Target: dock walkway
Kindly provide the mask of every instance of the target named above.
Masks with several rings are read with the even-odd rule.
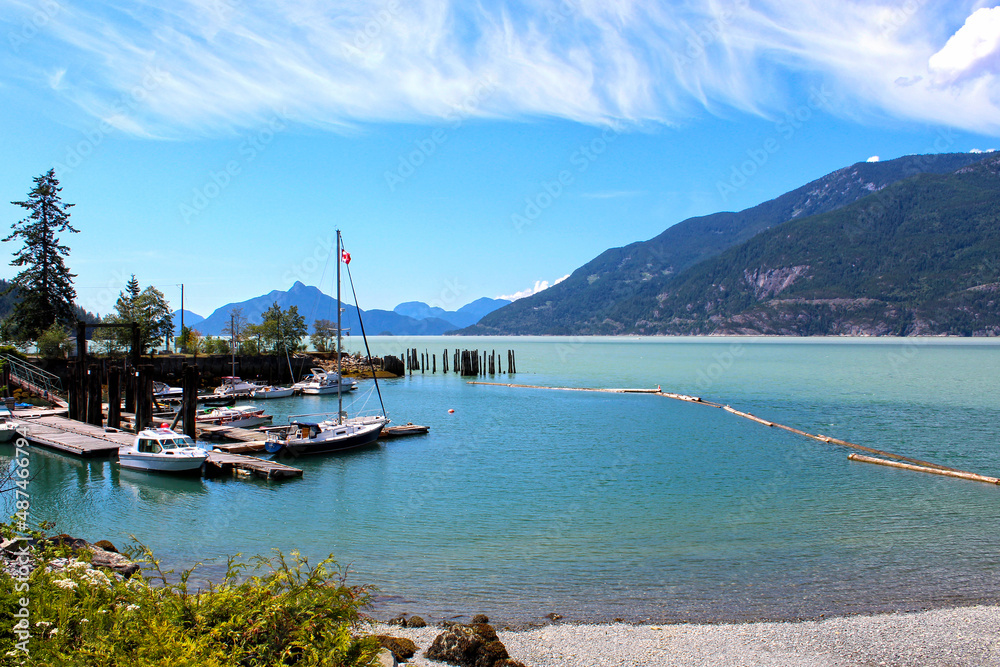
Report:
[[[62,415],[33,413],[16,415],[17,420],[21,422],[20,432],[34,445],[85,458],[108,457],[116,455],[121,444],[131,444],[135,436],[129,432],[86,424],[69,419]],[[302,476],[303,470],[276,462],[236,453],[216,450],[210,452],[205,467],[205,476],[216,476],[227,474],[238,476],[252,476],[263,479],[282,479]]]

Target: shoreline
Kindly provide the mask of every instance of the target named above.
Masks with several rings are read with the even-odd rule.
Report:
[[[527,629],[496,629],[510,656],[530,667],[582,667],[637,666],[664,667],[765,665],[773,667],[872,665],[959,665],[1000,666],[1000,604],[945,608],[914,612],[844,616],[803,621],[682,624],[584,624],[558,623]],[[434,667],[444,664],[424,658],[423,653],[441,631],[441,627],[407,628],[378,622],[371,632],[412,639],[420,648],[407,665]]]

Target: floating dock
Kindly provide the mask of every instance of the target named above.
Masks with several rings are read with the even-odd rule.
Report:
[[[38,413],[27,414],[19,413],[14,417],[23,424],[19,430],[31,444],[84,458],[111,457],[117,455],[120,445],[133,443],[134,434],[116,429],[110,429],[71,420],[62,415]],[[205,476],[233,475],[239,477],[255,477],[268,480],[301,477],[303,470],[275,462],[231,452],[210,451],[205,467]]]

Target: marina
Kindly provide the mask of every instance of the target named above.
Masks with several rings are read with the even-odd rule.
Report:
[[[459,373],[418,372],[380,383],[386,402],[428,433],[337,455],[280,461],[304,472],[287,484],[233,468],[217,477],[177,479],[119,470],[112,457],[32,456],[34,494],[46,499],[36,518],[57,521],[60,530],[126,542],[135,533],[174,569],[230,554],[296,548],[313,560],[333,553],[354,581],[372,582],[385,593],[374,612],[381,618],[404,612],[435,619],[482,611],[505,622],[530,622],[554,611],[573,621],[655,622],[783,619],[904,610],[1000,599],[1000,581],[991,567],[996,549],[981,531],[996,520],[997,486],[850,460],[836,439],[992,477],[1000,468],[1000,414],[989,398],[1000,391],[1000,344],[981,341],[714,340],[528,339],[517,341],[519,366],[533,370],[497,380],[529,387],[470,385]],[[294,414],[336,411],[336,398],[315,395],[262,401],[278,426]],[[398,355],[404,346],[390,336],[372,340],[374,355]],[[511,340],[472,340],[464,347],[511,348]],[[560,391],[533,387],[639,389],[643,391]],[[885,568],[910,574],[904,577],[875,577]],[[440,350],[453,341],[431,338],[426,346]]]

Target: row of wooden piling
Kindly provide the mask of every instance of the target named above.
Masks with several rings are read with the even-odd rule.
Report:
[[[449,373],[449,359],[451,371],[458,373],[462,376],[480,376],[516,373],[516,359],[513,350],[507,350],[505,371],[501,355],[494,350],[463,350],[455,349],[449,358],[449,350],[445,348],[441,357],[443,373]],[[408,371],[411,375],[415,372],[437,373],[437,355],[428,351],[420,352],[415,348],[406,350],[404,373],[397,373],[395,369],[400,369],[403,361],[392,356],[383,357],[383,369],[401,375]]]

